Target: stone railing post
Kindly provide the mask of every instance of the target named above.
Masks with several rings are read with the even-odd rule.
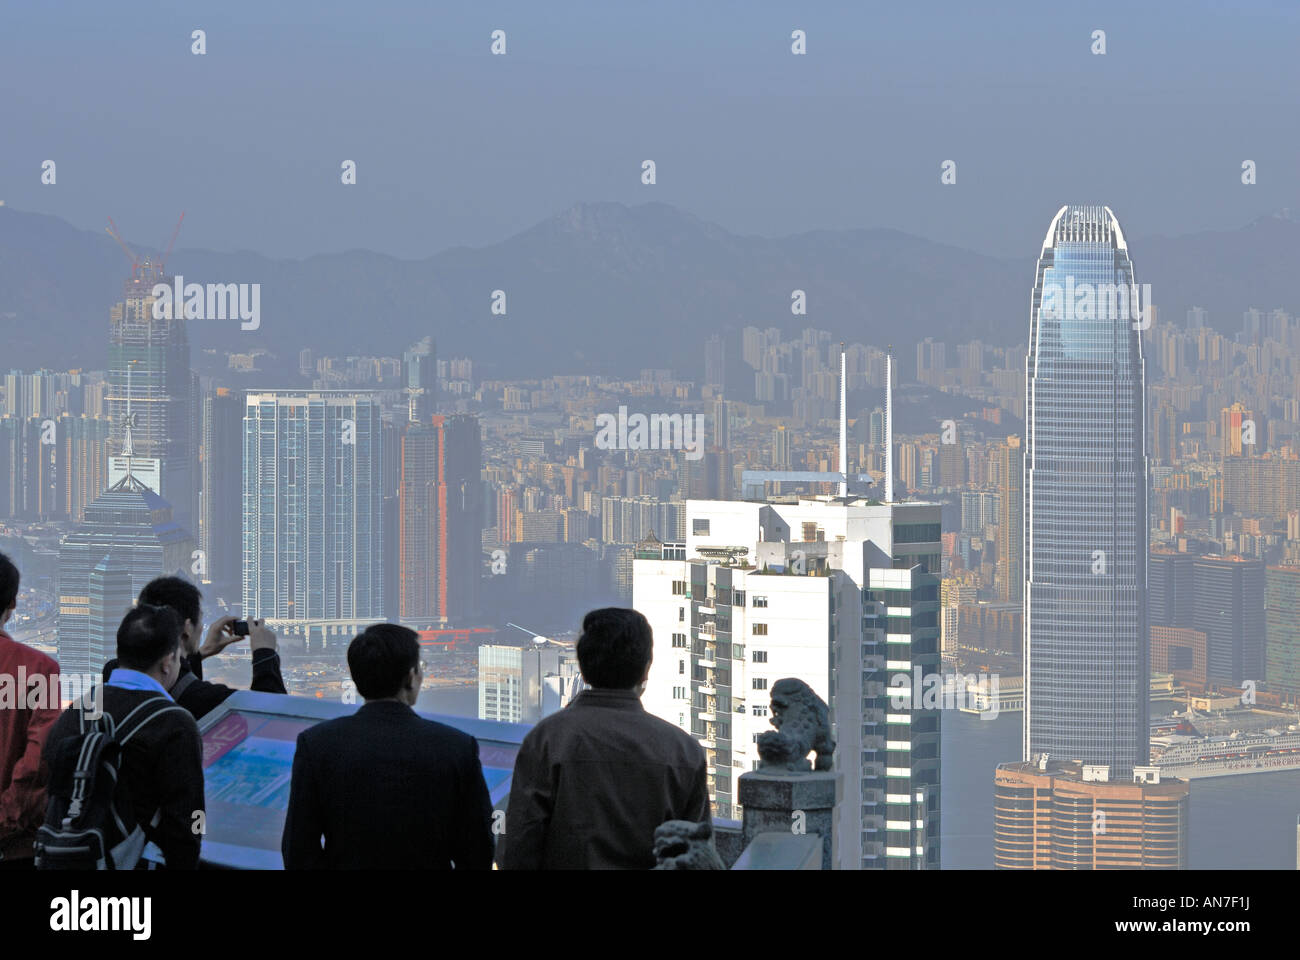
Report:
[[[768,832],[800,835],[817,834],[822,840],[822,869],[831,869],[836,775],[831,771],[834,743],[831,737],[827,704],[803,681],[786,677],[774,683],[771,694],[772,724],[776,729],[758,736],[759,770],[741,774],[737,799],[743,810],[742,842],[747,848],[758,834]],[[815,766],[806,758],[810,751],[816,751]]]

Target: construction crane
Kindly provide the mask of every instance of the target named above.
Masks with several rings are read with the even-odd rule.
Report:
[[[164,253],[156,258],[146,256],[142,258],[136,254],[124,240],[111,217],[108,221],[109,225],[106,229],[132,262],[132,281],[159,281],[164,275],[166,262],[171,254],[185,216],[182,212]]]
[[[516,624],[508,622],[506,626],[515,628],[525,633],[530,634],[533,638],[533,643],[539,647],[555,642],[549,638],[522,627]]]

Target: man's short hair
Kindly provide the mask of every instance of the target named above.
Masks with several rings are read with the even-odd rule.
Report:
[[[396,695],[403,687],[411,669],[419,666],[420,658],[418,635],[414,630],[397,624],[381,623],[371,625],[350,643],[347,653],[349,670],[358,691],[366,700],[390,698]]]
[[[202,608],[202,594],[195,585],[178,576],[164,576],[152,580],[142,589],[138,599],[139,604],[168,607],[175,611],[183,620],[189,620],[197,627],[201,624]]]
[[[581,635],[577,643],[577,655],[584,680],[592,687],[611,689],[630,689],[640,682],[652,657],[652,630],[646,618],[635,609],[608,607],[590,611],[584,618]]]
[[[5,554],[0,553],[0,614],[15,606],[20,583],[20,575],[18,569]]]
[[[127,613],[117,631],[117,656],[120,666],[143,672],[152,668],[157,662],[177,649],[180,643],[183,623],[179,614],[170,607],[139,604]]]

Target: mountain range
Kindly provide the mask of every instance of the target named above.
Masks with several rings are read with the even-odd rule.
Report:
[[[173,252],[167,269],[193,283],[261,283],[261,327],[242,332],[238,321],[191,321],[190,336],[195,350],[270,351],[284,370],[296,368],[297,351],[307,345],[319,355],[394,355],[426,334],[436,338],[439,356],[472,356],[479,376],[520,378],[579,373],[626,375],[647,367],[666,367],[692,378],[703,372],[704,340],[714,332],[729,335],[733,357],[743,326],[778,327],[792,335],[809,326],[831,331],[839,339],[897,348],[910,375],[913,344],[927,336],[955,343],[975,339],[1002,346],[1025,342],[1029,321],[1029,300],[1040,237],[1027,237],[1024,258],[991,257],[889,229],[822,230],[777,238],[741,236],[666,204],[579,203],[495,245],[451,248],[427,259],[405,260],[364,250],[289,259],[191,249]],[[119,300],[130,263],[108,234],[81,230],[56,217],[0,206],[0,368],[101,368],[105,365],[110,306]],[[1285,213],[1255,219],[1239,229],[1174,237],[1129,238],[1138,282],[1150,283],[1160,322],[1182,323],[1188,306],[1203,306],[1212,325],[1229,335],[1238,329],[1246,307],[1300,309],[1300,222]],[[806,291],[807,315],[791,314],[791,293]],[[505,292],[505,315],[491,311],[496,290]],[[1044,211],[1044,229],[1055,211]]]

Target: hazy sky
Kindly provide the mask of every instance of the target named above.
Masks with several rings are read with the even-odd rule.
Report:
[[[111,215],[131,241],[160,246],[182,210],[188,211],[180,245],[298,257],[362,247],[407,258],[500,240],[580,200],[664,201],[737,232],[772,236],[824,228],[891,227],[993,254],[1032,256],[1055,209],[1067,201],[1108,203],[1132,237],[1238,227],[1261,214],[1300,206],[1300,2],[1088,3],[1086,11],[1046,3],[676,2],[373,2],[230,0],[202,3],[83,0],[31,5],[7,0],[0,18],[0,201],[99,230]],[[490,55],[492,30],[507,31],[507,55]],[[207,55],[191,55],[191,30],[206,30]],[[344,159],[358,163],[358,185],[339,183]],[[943,160],[957,161],[957,185],[939,184]],[[40,185],[41,162],[57,162],[57,185]],[[657,185],[639,182],[644,159],[657,161]],[[807,33],[807,56],[792,56],[790,33]],[[1258,185],[1240,184],[1244,159],[1257,163]],[[1090,53],[1094,29],[1106,30],[1106,56]]]

